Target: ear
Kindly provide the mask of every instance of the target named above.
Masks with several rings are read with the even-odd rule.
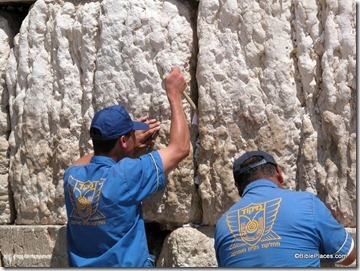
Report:
[[[235,185],[238,191],[239,196],[241,197],[242,193],[243,193],[243,189],[241,187],[239,183],[235,182]]]
[[[282,172],[279,166],[277,164],[276,169],[276,174],[277,180],[279,184],[279,187],[281,188],[284,186],[282,185],[284,181],[283,177]]]
[[[125,135],[122,135],[118,140],[117,142],[120,146],[122,149],[126,149],[127,147],[127,139]]]

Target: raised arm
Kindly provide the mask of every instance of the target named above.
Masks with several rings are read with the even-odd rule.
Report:
[[[174,67],[165,79],[165,85],[168,101],[169,99],[171,114],[170,141],[167,147],[159,150],[159,153],[162,159],[163,164],[165,173],[168,173],[176,167],[184,158],[188,156],[190,149],[190,133],[187,124],[183,108],[182,101],[182,94],[186,87],[186,80],[180,72],[180,68]]]

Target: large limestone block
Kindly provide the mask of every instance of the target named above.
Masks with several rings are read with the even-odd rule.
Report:
[[[200,186],[204,215],[203,223],[215,224],[220,215],[238,199],[232,176],[232,162],[246,150],[262,149],[271,153],[280,164],[286,178],[288,187],[295,188],[296,164],[299,150],[302,107],[297,98],[294,75],[295,69],[289,53],[293,47],[291,21],[291,1],[276,2],[270,5],[265,2],[245,1],[206,1],[200,1],[198,23],[199,51],[197,73],[199,88],[199,107],[201,108],[199,116],[199,126],[201,142],[201,150],[199,166]]]
[[[0,253],[1,261],[4,267],[67,267],[66,238],[66,226],[0,226]]]
[[[199,41],[197,80],[199,88],[199,115],[200,151],[198,172],[203,210],[203,224],[215,224],[220,215],[239,198],[233,182],[232,161],[247,150],[262,149],[272,154],[278,162],[283,172],[287,188],[306,190],[318,194],[334,212],[341,222],[348,226],[355,226],[355,175],[356,149],[355,132],[356,124],[355,67],[355,5],[353,1],[270,1],[221,1],[203,0],[199,5],[197,34]]]
[[[317,193],[343,224],[353,228],[356,224],[356,110],[356,56],[355,1],[345,0],[347,1],[297,1],[297,5],[294,22],[297,54],[295,59],[299,72],[299,86],[301,86],[300,100],[306,110],[302,126],[302,137],[301,154],[299,158],[299,187]]]
[[[38,0],[30,10],[15,41],[15,47],[9,59],[7,74],[10,97],[10,110],[12,121],[9,143],[11,162],[10,178],[17,212],[16,224],[57,224],[66,222],[63,196],[62,177],[65,168],[81,155],[92,151],[88,130],[94,112],[108,105],[123,104],[135,118],[145,115],[158,118],[162,123],[162,129],[156,147],[164,147],[167,142],[170,123],[170,112],[163,84],[163,79],[173,66],[180,66],[187,79],[191,79],[196,58],[193,40],[195,18],[191,17],[190,6],[176,1],[155,1],[151,0],[133,1],[50,1]],[[194,189],[194,171],[192,154],[169,177],[167,190],[144,204],[145,219],[178,223],[201,219],[201,212],[194,212],[199,206]],[[185,111],[190,128],[193,111],[184,98]],[[194,83],[190,83],[191,88],[186,91],[191,94]]]
[[[9,156],[8,153],[8,139],[10,132],[9,103],[9,99],[7,90],[5,76],[6,78],[6,68],[11,49],[13,46],[13,39],[19,28],[20,27],[21,19],[17,12],[11,12],[4,10],[0,10],[0,224],[11,223],[13,219],[12,212],[12,205],[10,189],[8,185]]]
[[[217,264],[214,247],[214,238],[213,240],[214,231],[214,227],[203,227],[199,228],[183,227],[175,230],[165,239],[162,251],[157,262],[157,267],[217,267]]]

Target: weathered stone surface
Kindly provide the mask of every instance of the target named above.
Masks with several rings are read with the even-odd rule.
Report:
[[[66,241],[66,228],[63,226],[39,226],[0,226],[0,260],[0,267],[47,267],[62,268],[67,266]],[[157,261],[157,267],[216,267],[217,265],[213,248],[214,242],[213,238],[214,232],[214,227],[202,227],[198,228],[182,227],[172,232],[165,240],[162,251]],[[356,229],[346,228],[351,234],[356,241]],[[322,266],[326,267],[335,266],[323,261]],[[356,262],[350,266],[356,268]]]
[[[183,227],[175,230],[165,239],[162,252],[159,257],[157,264],[157,267],[217,267],[217,264],[214,249],[213,250],[214,242],[213,238],[214,232],[214,228],[212,227],[197,228],[187,227]]]
[[[353,1],[285,1],[275,2],[231,1],[217,1],[203,0],[199,4],[198,26],[199,50],[197,72],[197,80],[199,87],[199,127],[201,142],[199,173],[204,224],[214,224],[221,214],[238,199],[231,172],[233,160],[247,150],[263,149],[273,154],[283,170],[288,188],[306,190],[318,194],[346,226],[356,226],[355,173],[356,90],[355,83],[355,5]]]
[[[188,78],[194,64],[193,23],[188,6],[171,1],[105,1],[78,3],[77,1],[39,1],[34,4],[25,20],[16,41],[7,75],[13,122],[10,138],[11,167],[10,176],[17,212],[16,224],[54,224],[66,222],[62,188],[62,177],[64,169],[78,156],[91,151],[88,129],[94,112],[105,106],[119,103],[125,105],[135,118],[145,115],[156,117],[162,121],[163,129],[160,134],[158,146],[163,146],[168,139],[170,113],[165,91],[162,86],[162,80],[172,66],[180,66]],[[145,213],[150,220],[180,223],[201,219],[198,212],[191,212],[196,209],[194,197],[192,156],[190,156],[169,177],[167,190],[155,200],[149,199],[148,204],[144,205]],[[185,102],[187,118],[190,124],[190,106]],[[188,196],[179,198],[177,194]]]
[[[66,238],[66,226],[45,226],[37,225],[36,227],[32,226],[0,226],[0,254],[2,261],[3,267],[67,267]]]
[[[10,133],[9,97],[6,88],[6,79],[5,81],[6,68],[11,49],[13,46],[13,41],[14,37],[18,32],[21,22],[20,16],[16,12],[0,11],[0,224],[12,222],[11,207],[11,190],[8,186],[9,158],[8,148],[9,148],[8,138]]]
[[[280,164],[286,179],[288,187],[295,188],[296,163],[299,153],[301,118],[303,110],[297,96],[297,90],[295,86],[295,69],[293,61],[289,55],[293,47],[291,22],[292,18],[291,1],[278,2],[271,5],[249,1],[225,1],[221,4],[213,1],[200,1],[198,27],[199,43],[199,50],[197,74],[201,110],[199,116],[199,124],[202,153],[200,160],[199,174],[201,181],[200,187],[204,214],[203,220],[204,224],[215,224],[220,215],[238,199],[232,176],[232,162],[245,151],[260,149],[270,152]]]
[[[298,170],[299,188],[308,190],[317,194],[327,205],[344,225],[351,227],[356,225],[356,100],[356,83],[355,8],[355,1],[325,1],[320,3],[316,1],[298,1],[298,5],[295,11],[294,26],[297,52],[295,62],[298,68],[300,93],[299,98],[305,109],[304,120],[302,126],[302,141],[298,164]]]

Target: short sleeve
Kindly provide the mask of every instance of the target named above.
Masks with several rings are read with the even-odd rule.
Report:
[[[316,218],[316,227],[319,235],[321,239],[321,244],[320,251],[321,257],[331,262],[340,262],[346,258],[350,253],[354,245],[354,242],[351,236],[340,223],[336,221],[329,210],[321,200],[320,200],[315,196],[313,197],[315,220]]]
[[[142,201],[145,198],[155,192],[163,189],[165,184],[165,175],[161,158],[157,151],[152,152],[142,156],[136,159],[124,158],[120,162],[128,188],[128,192],[132,200],[137,203]]]

